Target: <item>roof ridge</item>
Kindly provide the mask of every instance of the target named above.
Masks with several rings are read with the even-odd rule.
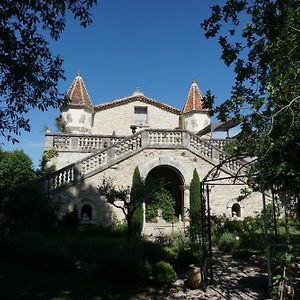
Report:
[[[122,102],[130,101],[132,99],[139,99],[141,102],[141,99],[144,99],[157,106],[161,106],[161,108],[174,113],[180,113],[180,110],[171,106],[171,105],[160,102],[155,99],[149,97],[144,95],[132,95],[126,97],[120,98],[96,105],[94,108],[99,110],[102,108],[106,108],[104,107],[110,108],[118,105],[118,104],[122,105]]]

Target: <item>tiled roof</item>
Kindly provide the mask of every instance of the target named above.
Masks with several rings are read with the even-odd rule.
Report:
[[[100,111],[108,109],[126,104],[136,101],[139,101],[148,104],[153,105],[163,110],[176,114],[180,114],[179,110],[168,105],[163,103],[161,103],[155,100],[145,96],[142,94],[136,94],[131,96],[115,100],[95,106],[95,111]]]
[[[204,104],[203,97],[199,88],[196,82],[193,80],[192,84],[189,91],[185,104],[182,111],[184,113],[186,113],[194,111],[203,111],[208,110],[204,108]]]
[[[79,73],[78,73],[70,87],[66,95],[67,100],[70,100],[69,104],[74,105],[84,106],[88,107],[92,107],[92,104],[88,93],[82,78]]]

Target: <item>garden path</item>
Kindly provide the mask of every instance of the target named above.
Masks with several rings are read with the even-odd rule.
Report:
[[[225,255],[220,252],[214,252],[213,255],[214,285],[209,285],[206,291],[189,289],[185,284],[186,276],[177,280],[173,289],[171,289],[169,294],[162,297],[157,296],[156,300],[161,299],[171,300],[176,299],[180,300],[209,299],[217,300],[221,299],[236,300],[248,300],[267,299],[267,274],[262,272],[260,269],[243,260],[233,258],[229,255]]]

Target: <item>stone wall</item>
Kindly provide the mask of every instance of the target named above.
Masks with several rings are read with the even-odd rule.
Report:
[[[191,112],[184,115],[184,129],[188,130],[191,132],[196,134],[198,132],[210,124],[211,122],[209,115],[210,114],[206,111],[200,111],[198,112]]]
[[[114,178],[117,184],[125,186],[131,185],[132,177],[135,167],[138,166],[144,179],[152,169],[160,165],[169,166],[177,170],[181,174],[185,188],[184,210],[187,211],[189,207],[189,186],[191,181],[194,168],[196,168],[199,174],[200,180],[204,178],[213,166],[211,163],[197,156],[188,150],[182,149],[146,149],[112,166],[104,171],[95,174],[76,184],[56,193],[56,197],[61,197],[65,199],[64,210],[72,203],[71,207],[79,207],[90,200],[96,209],[94,221],[103,225],[108,224],[112,217],[116,217],[119,221],[123,219],[123,215],[121,211],[112,207],[104,202],[97,193],[97,188],[104,177],[110,177]],[[226,186],[216,185],[211,188],[210,198],[211,208],[211,214],[224,214],[231,218],[231,208],[239,195],[241,189],[246,187],[246,185],[230,185]],[[241,216],[255,216],[262,208],[261,194],[256,193],[241,202]],[[229,175],[221,171],[219,177],[226,177]]]
[[[146,128],[165,129],[174,129],[179,126],[179,117],[177,114],[165,111],[155,106],[144,103],[145,102],[135,101],[112,108],[101,111],[96,112],[94,118],[94,124],[92,130],[92,134],[100,134],[109,135],[113,134],[120,135],[131,135],[132,133],[130,126],[134,124],[139,125],[141,124],[135,124],[134,119],[134,107],[147,107],[148,116],[146,124],[142,124],[142,126],[138,126],[138,130]]]

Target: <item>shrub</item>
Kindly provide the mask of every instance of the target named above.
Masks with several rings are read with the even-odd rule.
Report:
[[[172,265],[165,261],[158,261],[154,266],[153,272],[154,280],[160,285],[168,286],[175,282],[177,279],[177,275],[172,266]]]
[[[201,239],[201,230],[202,226],[201,213],[201,205],[202,207],[201,200],[202,202],[201,195],[201,186],[198,174],[196,169],[194,169],[193,176],[191,183],[190,194],[190,213],[191,221],[189,229],[190,237],[193,242],[202,240]]]
[[[136,167],[134,171],[134,172],[132,180],[132,186],[130,196],[130,200],[134,203],[133,207],[137,207],[133,214],[132,219],[132,225],[133,235],[136,236],[140,236],[142,232],[143,228],[144,212],[143,206],[142,204],[143,200],[141,197],[142,194],[141,191],[143,188],[143,181],[142,181],[138,167]]]
[[[175,204],[176,202],[171,193],[166,189],[163,187],[153,193],[151,201],[147,204],[146,209],[146,220],[149,222],[155,222],[158,215],[158,210],[161,210],[163,219],[168,222],[173,222],[177,220],[175,209]]]
[[[220,237],[217,243],[218,249],[225,253],[232,253],[237,249],[238,249],[240,243],[239,236],[238,238],[235,234],[228,232],[224,232]]]

